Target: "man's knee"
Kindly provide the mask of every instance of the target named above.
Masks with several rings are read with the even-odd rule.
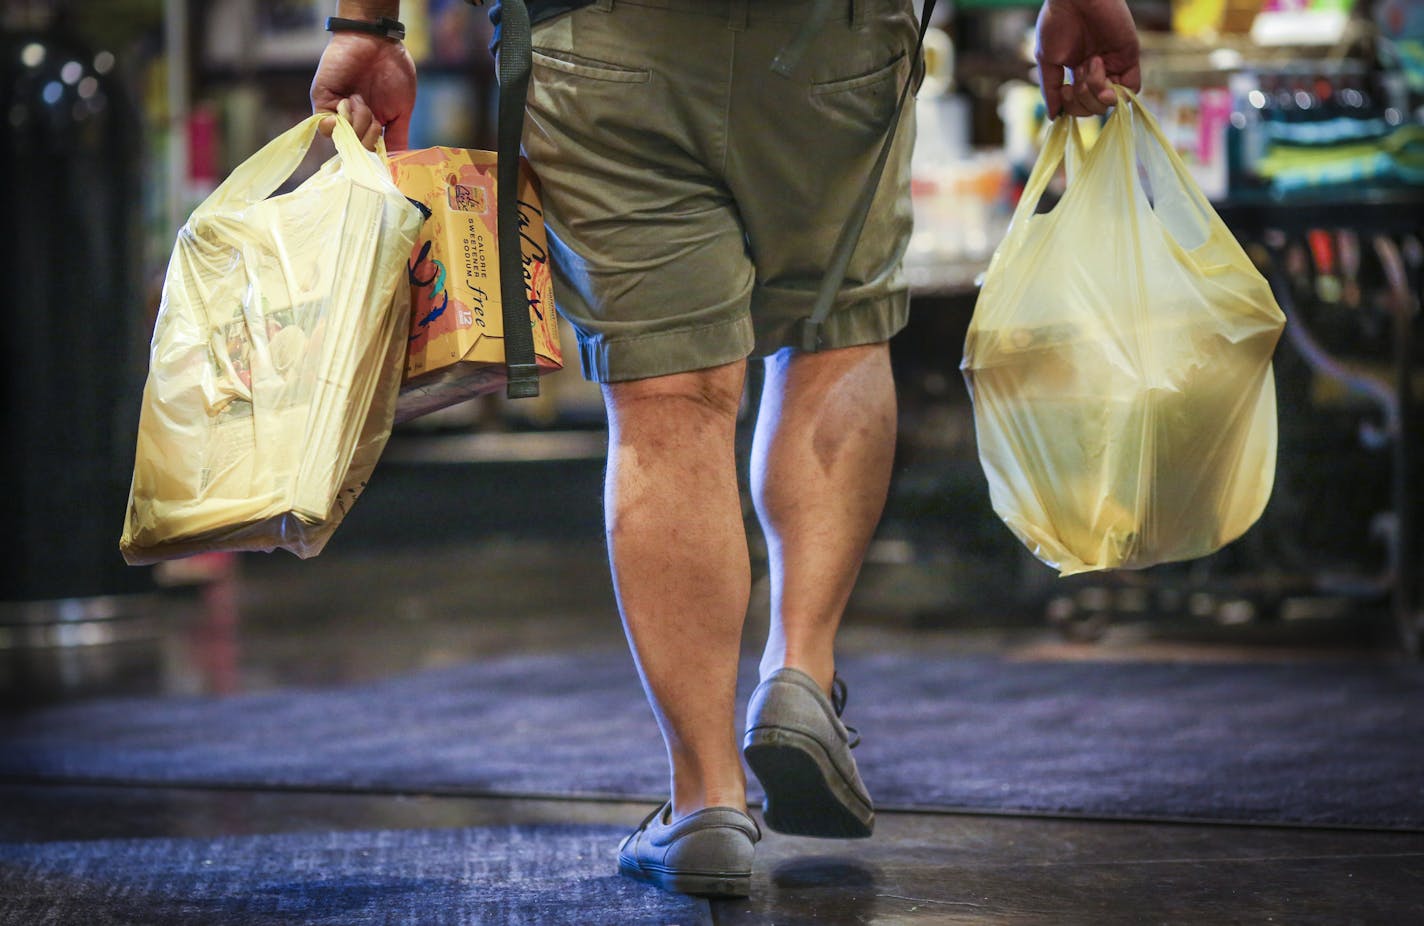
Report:
[[[745,375],[745,361],[706,369],[617,383],[606,384],[604,388],[605,402],[611,417],[642,414],[691,414],[734,421],[740,407]]]
[[[789,374],[793,370],[803,374],[812,374],[833,376],[869,365],[889,364],[889,342],[881,341],[860,345],[812,352],[792,351],[783,351],[769,358],[768,371],[773,376]]]

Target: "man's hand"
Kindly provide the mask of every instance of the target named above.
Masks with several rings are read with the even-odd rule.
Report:
[[[1139,43],[1133,20],[1124,0],[1045,0],[1037,22],[1037,57],[1041,87],[1049,118],[1055,118],[1062,112],[1076,116],[1103,115],[1116,100],[1111,84],[1121,84],[1135,91],[1140,90]],[[1064,85],[1065,67],[1072,72],[1072,84]]]
[[[336,112],[343,101],[347,103],[346,115],[367,149],[373,149],[384,128],[387,149],[394,151],[408,147],[409,120],[416,96],[416,75],[414,63],[403,44],[377,36],[351,32],[333,33],[320,61],[309,92],[314,112]],[[335,126],[335,118],[321,121],[322,134],[330,135]]]

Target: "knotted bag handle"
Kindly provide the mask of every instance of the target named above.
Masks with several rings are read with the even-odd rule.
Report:
[[[322,120],[334,117],[330,112],[314,113],[278,136],[233,170],[227,178],[193,213],[196,219],[210,214],[244,208],[267,199],[292,176],[304,160]],[[365,149],[346,118],[337,113],[332,136],[343,170],[349,177],[379,186],[390,184],[390,178],[378,156]]]

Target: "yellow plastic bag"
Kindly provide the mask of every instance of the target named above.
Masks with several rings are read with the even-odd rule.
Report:
[[[319,114],[290,129],[241,165],[192,215],[177,237],[152,341],[129,504],[120,547],[127,561],[136,565],[211,550],[290,550],[303,558],[318,554],[362,488],[389,435],[402,370],[409,299],[405,264],[421,222],[421,213],[397,189],[381,156],[365,150],[344,118],[333,133],[338,155],[294,191],[271,196],[299,166],[318,128]]]
[[[1109,568],[1137,568],[1206,555],[1239,536],[1261,515],[1273,485],[1277,431],[1271,358],[1285,320],[1267,285],[1191,178],[1150,114],[1130,91],[1118,87],[1119,101],[1092,149],[1084,153],[1071,117],[1056,120],[1003,242],[993,257],[970,325],[961,367],[973,399],[979,452],[995,511],[1035,555],[1065,575]],[[1066,155],[1067,191],[1051,212],[1035,215],[1035,207]]]

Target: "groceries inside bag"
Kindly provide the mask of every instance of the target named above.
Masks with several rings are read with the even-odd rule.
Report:
[[[1118,87],[1119,100],[1092,149],[1084,153],[1071,117],[1056,120],[1003,242],[993,257],[968,331],[962,368],[973,399],[979,453],[995,511],[1036,556],[1065,575],[1094,570],[1143,567],[1207,555],[1239,536],[1261,515],[1273,485],[1277,439],[1276,405],[1271,359],[1285,320],[1267,284],[1192,180],[1152,117],[1131,92]],[[1034,211],[1065,156],[1068,160],[1067,190],[1049,213]]]
[[[497,231],[497,155],[493,152],[445,147],[391,153],[390,169],[397,186],[411,200],[421,203],[428,215],[408,262],[411,309],[405,376],[395,420],[402,422],[504,387],[507,382],[504,300],[500,279]],[[562,361],[547,240],[538,188],[527,164],[521,158],[517,193],[524,286],[523,298],[533,336],[534,360],[540,376],[560,370]]]
[[[338,155],[291,193],[272,195],[298,169],[325,114],[312,116],[270,143],[238,168],[192,215],[179,234],[167,271],[143,398],[130,499],[120,547],[129,563],[140,564],[211,550],[289,550],[304,558],[318,553],[359,494],[390,433],[403,363],[408,305],[406,262],[422,221],[421,212],[394,187],[382,156],[365,150],[344,118],[332,133]]]

